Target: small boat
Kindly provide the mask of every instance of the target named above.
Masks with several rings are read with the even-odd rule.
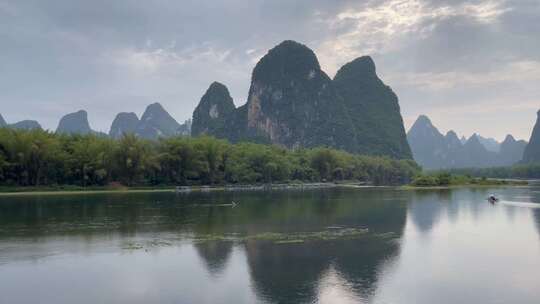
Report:
[[[499,199],[494,195],[490,195],[487,200],[491,203],[494,203],[499,201]]]

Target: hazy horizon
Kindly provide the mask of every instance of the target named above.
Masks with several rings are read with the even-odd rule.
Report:
[[[188,119],[210,83],[216,80],[227,85],[238,107],[246,102],[252,70],[258,59],[279,42],[290,39],[306,44],[317,54],[323,70],[332,78],[340,66],[360,56],[369,55],[376,61],[378,75],[397,93],[407,131],[420,113],[429,116],[436,127],[443,133],[451,129],[468,138],[473,132],[502,141],[508,133],[519,139],[529,140],[540,104],[540,41],[536,38],[540,30],[540,3],[536,1],[515,1],[493,0],[469,1],[430,0],[426,1],[377,0],[361,3],[345,0],[329,1],[250,1],[228,0],[170,2],[162,0],[141,2],[131,1],[80,1],[54,0],[45,2],[36,0],[0,1],[0,44],[2,73],[0,77],[0,114],[10,123],[26,119],[38,120],[46,129],[54,130],[63,115],[82,109],[88,110],[91,128],[107,132],[117,112],[135,112],[140,117],[148,103],[160,102],[179,123]]]

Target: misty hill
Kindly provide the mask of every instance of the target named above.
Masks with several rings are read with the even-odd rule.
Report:
[[[182,127],[162,106],[160,103],[153,103],[147,107],[141,118],[141,119],[136,128],[136,134],[145,139],[157,139],[161,137],[168,137],[178,135],[179,131]]]
[[[411,158],[411,153],[407,143],[397,99],[394,93],[376,76],[374,62],[368,57],[362,57],[344,66],[332,81],[321,68],[317,58],[313,51],[306,46],[293,41],[284,41],[266,54],[254,67],[247,103],[235,110],[226,88],[220,87],[220,92],[212,92],[213,102],[208,95],[203,97],[193,116],[193,135],[204,133],[236,142],[246,140],[257,142],[278,144],[289,148],[327,146],[345,150],[350,152],[377,155],[386,155],[397,158]],[[224,107],[223,115],[212,118],[210,111],[213,105],[217,110],[218,104]]]
[[[139,122],[140,122],[136,114],[132,112],[130,113],[124,112],[120,112],[114,119],[110,128],[109,135],[112,139],[113,138],[117,139],[121,137],[125,134],[133,134],[136,132]]]
[[[94,133],[90,127],[88,120],[88,116],[87,111],[81,110],[76,112],[68,114],[62,117],[56,130],[56,133],[73,134],[87,134]]]
[[[480,142],[488,151],[495,152],[499,152],[500,150],[501,143],[500,143],[496,140],[493,138],[486,138],[478,134],[476,134],[477,137]]]
[[[41,125],[36,121],[34,120],[25,120],[17,122],[12,124],[8,124],[0,114],[0,127],[7,127],[15,129],[26,130],[38,129],[42,129]]]
[[[526,148],[523,157],[523,162],[527,163],[536,162],[540,162],[540,110],[537,113],[537,120],[532,133],[529,143]]]
[[[13,124],[9,124],[9,127],[15,129],[23,130],[27,130],[42,129],[41,125],[36,121],[34,120],[22,120],[24,121],[20,121]]]
[[[179,129],[177,131],[177,135],[186,136],[191,136],[192,125],[192,121],[193,120],[189,119],[185,121],[184,122],[184,123],[180,125]]]
[[[499,152],[489,151],[482,142],[480,136],[475,134],[465,141],[458,138],[457,134],[453,131],[449,131],[444,137],[426,115],[421,115],[413,125],[406,136],[408,140],[415,160],[426,169],[481,167],[508,166],[517,163],[522,157],[526,142],[522,141],[517,141],[509,134],[503,143],[499,145]]]

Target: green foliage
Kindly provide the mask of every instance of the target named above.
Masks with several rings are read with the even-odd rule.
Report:
[[[497,185],[522,184],[518,182],[513,182],[502,180],[493,179],[489,179],[484,176],[479,178],[473,177],[470,175],[464,175],[452,174],[448,172],[435,172],[433,173],[420,175],[415,178],[411,184],[412,185],[418,187],[439,187],[450,186],[473,185]]]
[[[226,141],[205,136],[196,138],[174,137],[152,142],[133,135],[125,135],[118,140],[92,135],[59,135],[40,130],[24,130],[0,129],[0,186],[10,187],[49,186],[68,186],[87,187],[124,184],[130,186],[185,185],[204,185],[238,183],[244,184],[300,181],[304,182],[354,180],[375,184],[400,184],[407,183],[421,171],[414,161],[356,155],[333,149],[323,148],[289,150],[278,146],[249,143],[230,144]]]
[[[478,168],[474,168],[454,169],[450,170],[451,174],[456,174],[467,175],[475,177],[503,178],[506,179],[540,179],[540,163],[531,163],[529,164],[520,164],[512,166],[506,167]]]

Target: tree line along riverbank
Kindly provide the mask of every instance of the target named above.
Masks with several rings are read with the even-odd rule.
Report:
[[[93,135],[62,135],[40,130],[26,131],[0,128],[0,189],[13,189],[19,187],[39,189],[44,187],[62,189],[90,189],[106,187],[117,189],[123,187],[152,187],[242,184],[298,183],[353,181],[376,185],[390,185],[407,184],[422,171],[413,160],[399,160],[382,157],[356,155],[329,148],[318,148],[289,150],[278,146],[249,143],[230,144],[226,141],[204,136],[195,138],[183,137],[173,137],[156,141],[148,141],[132,135],[126,135],[117,140]]]

